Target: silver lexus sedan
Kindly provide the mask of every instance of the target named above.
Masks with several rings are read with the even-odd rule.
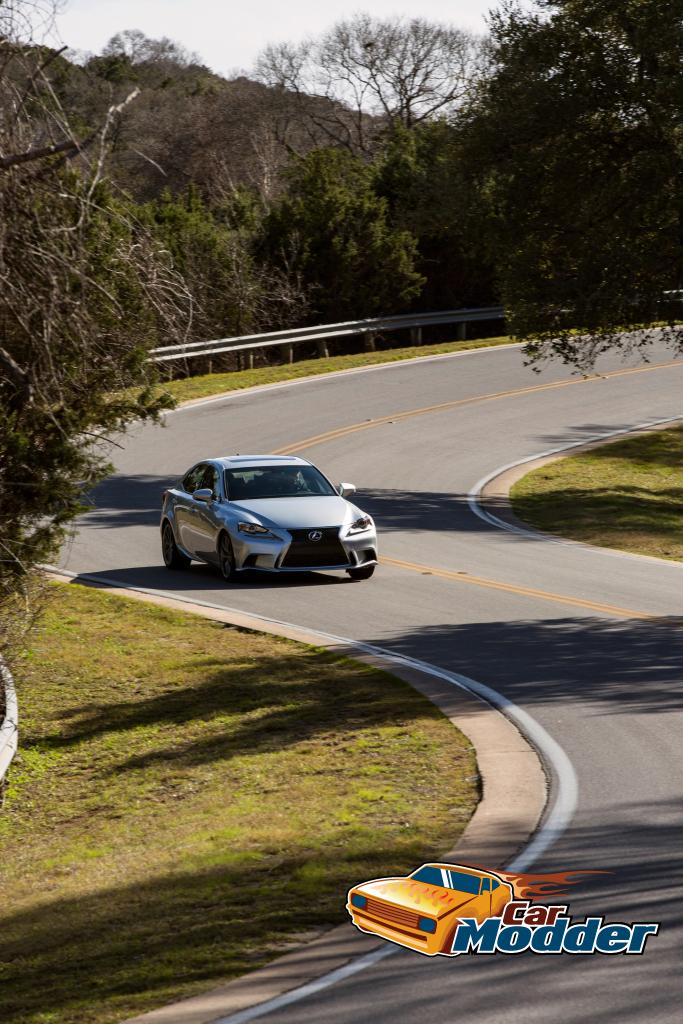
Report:
[[[353,484],[343,483],[336,489],[318,469],[304,459],[289,456],[239,455],[203,461],[192,467],[178,484],[164,492],[161,520],[161,535],[164,564],[170,569],[185,569],[193,559],[217,566],[227,581],[240,571],[249,570],[284,573],[317,570],[345,570],[352,579],[370,579],[377,563],[377,537],[373,519],[346,499],[356,493]]]

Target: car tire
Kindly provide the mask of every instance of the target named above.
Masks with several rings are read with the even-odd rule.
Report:
[[[235,562],[233,550],[230,539],[227,533],[222,533],[219,539],[218,550],[220,572],[226,582],[235,582]]]
[[[349,576],[354,580],[365,580],[371,578],[375,570],[375,565],[364,566],[347,570]]]
[[[191,559],[179,550],[175,541],[173,530],[169,522],[165,521],[162,531],[162,553],[165,565],[168,569],[175,570],[180,570],[187,569],[191,563]]]

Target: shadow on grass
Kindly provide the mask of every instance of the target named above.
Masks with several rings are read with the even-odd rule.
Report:
[[[438,715],[429,705],[424,705],[411,689],[376,672],[366,674],[356,664],[346,667],[331,655],[315,650],[302,650],[294,661],[288,651],[279,656],[260,654],[256,665],[246,661],[228,667],[221,658],[193,656],[188,664],[202,679],[194,685],[173,685],[174,670],[168,670],[168,688],[147,698],[134,697],[72,707],[59,715],[59,731],[38,738],[42,750],[72,748],[105,734],[109,737],[143,728],[141,743],[149,744],[149,727],[161,727],[156,749],[135,754],[135,736],[125,741],[132,755],[120,761],[105,774],[115,774],[156,764],[188,767],[283,750],[334,731],[343,717],[345,738],[352,737],[357,730],[414,724],[416,714]],[[404,688],[399,709],[396,705],[396,686]],[[36,738],[26,733],[28,745]],[[379,683],[385,677],[388,685]]]
[[[647,546],[648,538],[658,544],[669,542],[676,555],[683,551],[683,488],[680,484],[683,461],[683,427],[636,436],[598,447],[547,470],[538,470],[528,483],[513,489],[513,504],[516,514],[534,525],[579,539],[594,538],[600,543],[617,543],[626,534],[634,534],[637,547]],[[594,474],[604,466],[603,476],[594,487],[583,487],[579,467],[589,464]],[[539,480],[543,473],[551,474],[546,481]]]
[[[225,862],[194,871],[183,870],[137,884],[123,885],[76,898],[44,899],[36,908],[3,916],[0,929],[0,1001],[3,1023],[114,1021],[212,985],[245,972],[273,957],[291,935],[333,925],[345,920],[345,896],[351,884],[382,873],[402,874],[418,865],[432,852],[407,838],[392,846],[375,846],[368,840],[357,843],[353,852],[339,848],[340,835],[330,847],[313,854],[305,838],[285,855],[229,851],[212,857]]]
[[[571,534],[589,531],[608,540],[611,534],[624,532],[643,533],[658,537],[668,537],[679,546],[683,540],[681,529],[683,522],[683,488],[677,487],[659,489],[655,492],[645,487],[627,484],[594,488],[582,488],[569,485],[535,494],[516,495],[513,499],[514,514],[546,529],[560,529]]]
[[[353,852],[327,848],[312,856],[303,844],[283,857],[226,856],[226,863],[111,888],[76,899],[47,900],[33,909],[5,916],[0,931],[3,1024],[32,1024],[47,1020],[61,1024],[87,1024],[91,1021],[111,1022],[210,987],[257,966],[274,955],[288,935],[347,920],[344,908],[347,887],[368,878],[405,874],[435,854],[409,839],[398,845],[357,844]],[[681,827],[670,823],[678,811],[671,800],[645,803],[626,801],[609,823],[573,827],[556,868],[599,867],[611,873],[584,879],[569,895],[572,914],[605,913],[611,921],[654,920],[664,922],[662,935],[656,938],[658,956],[649,956],[648,979],[660,972],[671,1002],[677,999],[670,973],[683,928],[675,901],[683,883],[683,863],[676,855],[683,838]],[[505,1006],[531,1007],[546,984],[559,982],[556,957],[463,958],[457,965],[459,984],[485,961],[487,991]],[[455,970],[452,962],[433,963],[404,951],[401,962],[405,971],[414,963],[424,980],[430,970]],[[575,984],[578,971],[597,969],[596,963],[623,958],[577,958],[571,964]],[[650,985],[643,987],[643,998],[651,1005]],[[375,997],[369,992],[367,1008]]]

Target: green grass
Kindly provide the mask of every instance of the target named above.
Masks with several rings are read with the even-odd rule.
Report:
[[[0,999],[2,1024],[108,1024],[202,990],[261,965],[291,944],[345,919],[345,890],[358,880],[407,871],[451,846],[469,819],[478,799],[475,759],[470,745],[428,701],[393,677],[323,651],[78,586],[57,585],[31,650],[15,668],[22,717],[20,757],[13,767],[8,801],[0,816]]]
[[[592,544],[669,559],[683,560],[683,428],[678,427],[637,436],[565,458],[529,473],[512,487],[511,500],[516,515],[539,529]]]
[[[280,382],[347,369],[393,362],[413,358],[508,344],[513,340],[508,337],[498,337],[484,340],[462,341],[361,353],[324,358],[303,360],[290,364],[268,366],[247,370],[209,374],[163,383],[163,389],[171,393],[178,402],[215,395],[225,392],[260,385]]]

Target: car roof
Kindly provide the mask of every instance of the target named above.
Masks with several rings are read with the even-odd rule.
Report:
[[[455,870],[460,871],[465,874],[469,874],[478,877],[488,877],[495,876],[495,872],[484,869],[479,869],[463,865],[457,865],[441,863],[435,863],[431,862],[423,866],[449,870]]]
[[[285,465],[310,465],[307,460],[294,456],[256,455],[232,455],[211,460],[227,468],[236,468],[247,465],[263,467]]]

